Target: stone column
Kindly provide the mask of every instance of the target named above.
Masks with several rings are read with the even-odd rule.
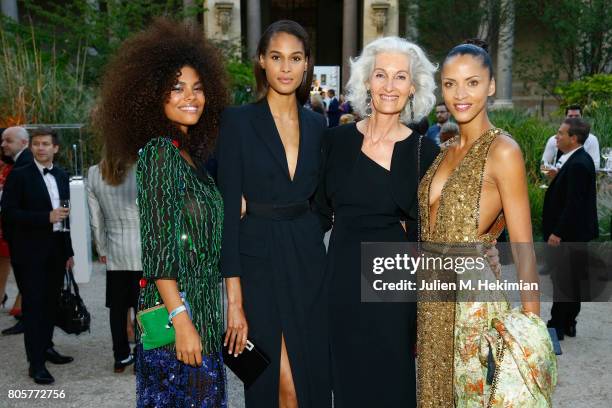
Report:
[[[2,14],[10,18],[17,22],[19,21],[17,0],[1,0],[1,8]]]
[[[254,58],[257,51],[257,46],[262,33],[261,20],[261,9],[260,0],[247,0],[247,40],[248,58]]]
[[[500,9],[500,24],[498,44],[497,57],[496,88],[496,98],[492,108],[513,108],[512,95],[512,70],[514,37],[514,23],[515,17],[513,0],[501,0]]]
[[[343,0],[343,26],[342,49],[342,87],[344,88],[349,78],[350,70],[349,58],[357,56],[357,32],[358,0]]]

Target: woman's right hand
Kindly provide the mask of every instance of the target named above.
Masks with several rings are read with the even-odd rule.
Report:
[[[182,312],[173,318],[173,325],[175,329],[175,346],[177,359],[186,364],[196,367],[202,366],[202,348],[201,339],[198,333],[186,312]]]
[[[242,220],[246,214],[246,201],[244,195],[242,195],[241,200],[241,213],[240,217]]]
[[[232,354],[236,357],[243,351],[246,346],[248,331],[248,326],[245,314],[241,304],[228,304],[227,327],[226,335],[224,341],[224,347],[228,347],[228,354]]]

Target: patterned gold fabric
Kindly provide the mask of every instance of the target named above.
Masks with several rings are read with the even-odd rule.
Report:
[[[481,406],[477,400],[482,398],[485,386],[486,364],[483,372],[478,345],[481,339],[474,339],[475,333],[481,333],[484,326],[488,325],[487,303],[469,302],[455,303],[456,296],[445,297],[443,302],[432,299],[431,295],[420,295],[417,320],[418,394],[418,407],[426,407]],[[497,237],[490,235],[479,236],[479,206],[486,158],[491,144],[502,131],[498,129],[490,129],[474,142],[461,162],[451,173],[442,190],[434,228],[430,224],[429,192],[432,180],[438,168],[446,156],[448,150],[442,151],[427,171],[420,184],[418,194],[421,223],[420,227],[421,239],[426,243],[464,243],[489,242]],[[456,281],[455,272],[427,271],[426,280]],[[467,390],[470,401],[461,401],[454,399],[457,394],[463,396]],[[455,361],[460,361],[458,371],[454,366]],[[501,214],[496,223],[501,220]]]

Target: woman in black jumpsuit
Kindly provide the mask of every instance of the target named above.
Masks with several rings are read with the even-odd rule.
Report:
[[[328,360],[327,316],[325,278],[325,252],[322,229],[310,203],[317,186],[322,134],[326,127],[324,117],[301,107],[307,98],[312,75],[312,65],[306,66],[297,59],[305,59],[309,63],[310,52],[306,32],[295,22],[281,21],[270,26],[263,35],[258,52],[259,58],[270,64],[282,64],[274,74],[269,64],[267,72],[256,68],[260,98],[259,102],[226,110],[223,116],[218,144],[218,183],[223,196],[225,212],[221,267],[228,286],[228,343],[241,351],[248,321],[248,338],[269,356],[271,363],[264,372],[246,392],[246,407],[263,407],[294,406],[324,408],[331,406],[331,396]],[[297,147],[297,160],[293,169],[283,135],[298,136],[293,147]],[[276,120],[284,114],[295,118],[293,131],[278,127]],[[300,52],[285,54],[287,44],[278,39],[291,43],[297,39]],[[241,220],[241,196],[246,200],[246,214]],[[290,369],[282,358],[285,349]],[[276,74],[284,81],[279,83]]]

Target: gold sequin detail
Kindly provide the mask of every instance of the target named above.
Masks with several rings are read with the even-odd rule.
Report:
[[[420,230],[422,241],[440,243],[464,243],[488,241],[488,236],[478,236],[479,206],[486,158],[491,144],[502,131],[494,128],[489,130],[476,140],[460,163],[449,176],[442,190],[434,228],[430,231],[429,196],[431,182],[438,168],[446,156],[448,149],[443,150],[436,158],[421,181],[418,192],[420,215]],[[417,346],[418,370],[417,374],[418,392],[418,406],[422,408],[450,408],[454,406],[453,378],[454,356],[455,303],[453,298],[445,298],[446,302],[432,301],[421,296],[418,303],[417,326]],[[455,272],[428,271],[427,280],[455,281]]]

